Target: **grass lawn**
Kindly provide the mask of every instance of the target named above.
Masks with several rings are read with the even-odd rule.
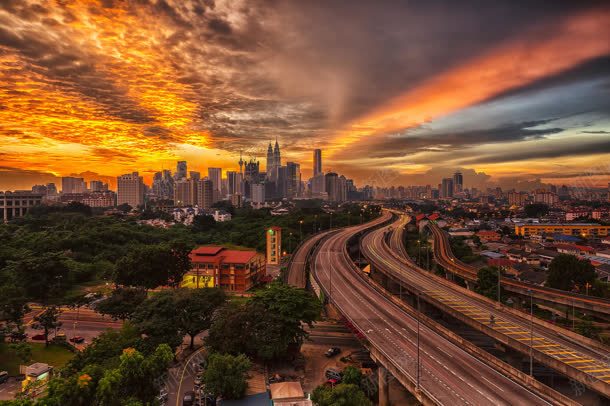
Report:
[[[45,345],[40,343],[28,343],[32,348],[32,360],[28,363],[41,362],[46,363],[57,369],[64,366],[75,354],[64,347],[56,345],[49,345],[49,347],[45,347]],[[19,366],[21,362],[15,354],[9,348],[9,343],[0,343],[0,370],[7,370],[11,376],[19,374]]]

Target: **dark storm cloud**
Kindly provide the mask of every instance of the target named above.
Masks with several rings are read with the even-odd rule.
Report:
[[[509,162],[525,161],[526,160],[548,158],[555,158],[571,156],[578,156],[610,153],[610,139],[603,140],[583,141],[575,146],[572,142],[566,143],[559,143],[547,145],[543,145],[525,150],[520,149],[516,151],[512,150],[502,153],[488,155],[484,155],[468,159],[458,160],[462,165],[472,165],[486,163]]]
[[[388,136],[357,144],[343,155],[348,155],[362,153],[374,158],[395,157],[406,156],[420,152],[446,152],[484,144],[502,143],[523,140],[541,139],[549,135],[560,133],[564,129],[555,127],[535,129],[531,128],[551,123],[552,119],[507,124],[494,128],[426,135],[418,135],[410,136],[408,131],[403,135]]]

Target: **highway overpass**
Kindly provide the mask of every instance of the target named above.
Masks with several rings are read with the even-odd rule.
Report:
[[[404,217],[398,219],[394,224],[380,228],[365,235],[361,242],[362,253],[367,257],[374,268],[405,288],[413,295],[418,295],[421,299],[453,317],[493,338],[504,345],[528,356],[530,352],[534,360],[586,385],[606,397],[610,397],[610,366],[608,362],[609,348],[600,343],[498,303],[459,286],[419,267],[407,257],[401,237],[394,235],[402,232],[408,219]],[[494,315],[495,320],[491,320],[490,315]]]
[[[507,291],[523,296],[529,296],[530,291],[537,302],[540,302],[557,305],[557,304],[574,308],[589,314],[597,315],[606,319],[610,317],[610,301],[606,299],[593,297],[530,284],[512,279],[503,277],[501,280],[502,287]],[[478,269],[462,262],[452,254],[447,233],[441,229],[433,222],[429,222],[427,226],[431,231],[434,238],[434,257],[437,263],[443,267],[446,271],[457,275],[470,282],[476,282]]]
[[[421,321],[416,312],[408,312],[380,290],[375,288],[371,280],[354,265],[347,252],[347,245],[350,238],[368,228],[381,225],[392,218],[386,211],[380,218],[366,224],[343,229],[324,237],[314,251],[312,271],[314,290],[322,290],[331,303],[364,337],[372,356],[380,365],[380,405],[386,405],[387,388],[384,384],[387,370],[425,404],[460,405],[527,405],[574,404],[538,382],[531,382],[533,390],[527,387],[528,383],[519,383],[486,364]]]

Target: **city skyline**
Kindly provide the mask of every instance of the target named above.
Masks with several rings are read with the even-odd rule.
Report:
[[[556,2],[552,8],[543,2],[530,2],[526,14],[518,3],[504,2],[482,10],[473,2],[452,8],[449,3],[407,5],[389,2],[382,8],[366,2],[330,2],[323,7],[289,1],[273,8],[264,2],[154,3],[107,2],[51,5],[41,1],[8,2],[0,6],[0,84],[4,103],[0,113],[0,189],[15,189],[57,177],[93,172],[93,178],[110,179],[137,169],[148,183],[155,172],[173,167],[176,160],[190,161],[191,169],[204,173],[211,166],[237,171],[240,152],[264,160],[266,145],[278,137],[284,148],[286,161],[299,162],[305,178],[312,174],[312,148],[324,149],[326,167],[364,184],[383,178],[386,185],[433,184],[444,174],[460,170],[469,184],[545,181],[556,185],[582,183],[602,187],[609,181],[610,136],[610,99],[608,95],[610,46],[602,34],[610,21],[610,7],[596,2]]]

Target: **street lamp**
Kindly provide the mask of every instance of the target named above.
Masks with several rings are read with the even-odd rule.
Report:
[[[420,319],[420,296],[418,292],[417,297],[417,318],[416,316],[417,324],[417,369],[416,374],[417,378],[416,385],[418,392],[420,388]]]
[[[299,242],[302,242],[302,228],[303,220],[300,220],[299,223],[300,238]]]
[[[533,321],[534,323],[533,316],[533,303],[532,290],[528,288],[527,293],[529,294],[530,300],[530,349],[529,353],[530,363],[530,368],[529,375],[533,377]]]
[[[330,215],[330,226],[329,230],[330,228],[332,231],[332,216],[333,214],[331,210]]]
[[[289,252],[292,253],[291,246],[291,242],[293,233],[291,231],[289,234]]]
[[[317,214],[315,215],[314,216],[313,229],[313,233],[317,232],[316,231],[317,217],[318,217]]]

